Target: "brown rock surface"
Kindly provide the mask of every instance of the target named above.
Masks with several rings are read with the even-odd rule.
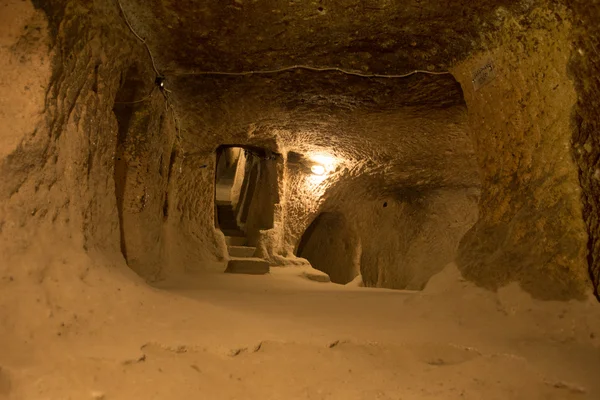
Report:
[[[566,9],[551,11],[544,8],[533,8],[530,13],[515,21],[507,14],[504,28],[488,39],[489,50],[477,54],[454,69],[455,74],[463,86],[468,109],[470,125],[482,173],[482,192],[479,221],[462,241],[458,263],[465,276],[489,288],[496,288],[512,281],[519,281],[525,290],[540,298],[564,299],[581,296],[589,288],[586,267],[586,232],[581,216],[581,192],[570,150],[572,130],[571,117],[576,97],[572,82],[567,75],[570,24],[566,20]],[[487,85],[475,91],[471,72],[492,60],[497,77]]]
[[[574,82],[577,93],[577,101],[572,114],[572,126],[573,134],[572,141],[574,157],[579,168],[579,175],[583,198],[583,215],[588,228],[589,235],[588,250],[588,260],[589,268],[597,295],[600,288],[600,223],[599,219],[600,207],[600,143],[598,135],[600,128],[599,116],[600,112],[600,83],[597,78],[600,72],[599,33],[597,22],[600,18],[600,1],[570,1],[568,5],[572,7],[575,24],[571,37],[573,41],[569,66],[570,75]]]
[[[276,399],[599,399],[600,308],[590,293],[600,285],[599,165],[600,67],[597,0],[404,1],[376,0],[203,1],[149,0],[0,0],[0,387],[0,399],[67,398],[142,399],[151,398]],[[225,238],[215,219],[216,150],[223,144],[257,150],[247,174],[257,183],[243,223],[234,214],[230,222],[243,236]],[[473,81],[473,74],[491,62],[495,77]],[[246,195],[244,181],[232,179],[236,200]],[[222,274],[229,264],[244,274]],[[311,237],[311,223],[319,233]]]
[[[264,201],[274,203],[273,222],[254,221],[255,227],[274,226],[250,240],[275,264],[291,257],[305,229],[321,211],[339,211],[354,220],[363,236],[361,270],[368,285],[421,288],[432,274],[454,258],[456,244],[475,219],[477,188],[482,185],[479,220],[462,241],[459,264],[466,277],[490,289],[515,281],[540,298],[579,298],[587,289],[585,231],[581,216],[580,191],[569,149],[571,135],[580,176],[591,251],[587,264],[596,277],[593,179],[593,135],[593,99],[584,101],[594,87],[583,70],[594,70],[593,50],[586,50],[583,41],[585,12],[582,3],[506,2],[482,5],[461,1],[443,5],[430,2],[358,4],[350,1],[298,3],[240,2],[220,5],[173,2],[87,2],[55,0],[36,4],[48,15],[50,36],[46,36],[42,13],[38,11],[31,26],[6,36],[11,59],[32,63],[51,62],[38,43],[51,43],[53,72],[47,85],[42,119],[36,128],[13,128],[6,140],[2,192],[11,198],[3,205],[7,238],[63,222],[63,237],[91,251],[96,250],[110,258],[123,254],[132,269],[152,280],[178,270],[200,269],[225,257],[226,247],[222,235],[214,229],[213,192],[215,149],[222,144],[255,145],[279,152],[284,157],[271,173],[279,179],[277,195]],[[345,69],[364,73],[399,74],[416,69],[438,71],[451,67],[463,90],[450,75],[417,74],[404,78],[365,78],[351,74],[300,69],[257,75],[236,76],[196,74],[200,70],[230,71],[271,70],[298,64]],[[306,160],[316,153],[329,153],[341,161],[335,175],[311,186],[304,181],[307,163],[288,159],[291,151]],[[499,77],[476,92],[470,81],[472,72],[491,59]],[[577,96],[567,71],[568,60],[579,98],[571,125],[571,115]],[[384,247],[375,228],[385,226],[380,237],[392,239]],[[155,66],[165,79],[155,82]],[[398,236],[385,233],[389,229],[402,233]],[[390,203],[383,215],[382,202]]]

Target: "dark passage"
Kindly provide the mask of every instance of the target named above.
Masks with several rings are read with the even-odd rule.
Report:
[[[133,116],[137,109],[145,106],[141,103],[135,103],[136,99],[142,96],[142,92],[144,84],[139,78],[139,73],[136,67],[132,66],[123,74],[121,82],[121,86],[116,96],[113,111],[116,117],[118,125],[118,132],[116,144],[114,173],[115,191],[119,218],[120,240],[121,251],[126,261],[128,260],[125,235],[124,218],[124,202],[128,167],[126,149],[128,133]]]
[[[358,237],[342,213],[334,212],[324,212],[319,215],[310,225],[303,235],[297,250],[297,255],[310,261],[313,267],[328,274],[333,283],[345,284],[353,280],[358,274],[359,267],[358,262],[360,245]]]

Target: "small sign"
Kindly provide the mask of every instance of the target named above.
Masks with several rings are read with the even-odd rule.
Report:
[[[472,80],[474,87],[475,91],[479,90],[479,89],[487,84],[496,78],[495,65],[494,67],[493,61],[489,60],[480,67],[474,71],[473,70],[472,76]]]

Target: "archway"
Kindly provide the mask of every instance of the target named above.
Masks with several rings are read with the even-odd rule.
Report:
[[[301,238],[297,251],[297,256],[306,258],[314,268],[328,274],[333,283],[345,284],[353,280],[359,274],[359,262],[360,242],[358,236],[343,214],[338,212],[323,212],[311,223]]]
[[[113,112],[116,118],[118,126],[114,163],[114,173],[115,193],[119,220],[120,240],[120,246],[123,257],[128,261],[125,214],[127,213],[124,206],[127,188],[128,162],[129,155],[127,151],[129,132],[136,113],[144,113],[147,108],[147,104],[134,101],[145,94],[146,86],[141,76],[140,76],[138,67],[134,64],[121,76],[121,85],[117,93],[113,107]]]
[[[249,146],[222,145],[217,150],[217,166],[215,174],[215,224],[224,234],[230,244],[234,242],[238,245],[247,246],[255,246],[260,230],[269,229],[273,227],[275,204],[279,203],[277,170],[276,165],[277,155],[265,149]]]

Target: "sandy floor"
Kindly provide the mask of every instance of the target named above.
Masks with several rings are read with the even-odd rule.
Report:
[[[89,273],[77,283],[46,276],[43,290],[48,321],[32,321],[30,326],[22,326],[17,319],[2,322],[6,329],[0,337],[0,398],[25,399],[465,399],[600,399],[600,383],[596,377],[600,367],[600,308],[597,304],[536,303],[514,286],[496,294],[477,289],[459,280],[451,266],[435,278],[424,292],[408,292],[352,287],[310,281],[299,276],[297,268],[276,269],[268,276],[241,276],[212,273],[190,275],[159,284],[160,288],[150,288],[125,271]],[[0,288],[8,295],[19,289],[15,281]]]

